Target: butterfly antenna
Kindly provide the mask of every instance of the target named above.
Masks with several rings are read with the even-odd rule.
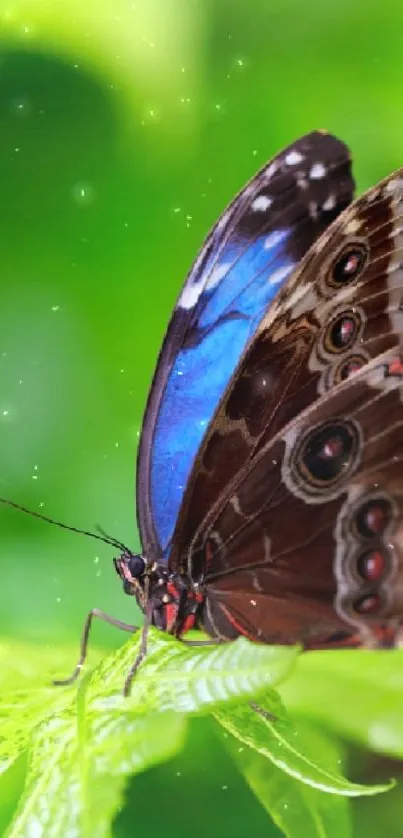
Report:
[[[101,535],[107,543],[111,544],[122,550],[123,552],[127,553],[131,553],[130,549],[122,542],[108,535],[102,527],[98,523],[95,528]]]
[[[69,531],[84,535],[116,547],[122,548],[123,547],[126,552],[129,552],[126,547],[116,540],[110,538],[100,529],[101,534],[96,533],[65,524],[50,517],[46,516],[7,499],[0,497],[0,503],[4,504],[23,512],[31,516]]]

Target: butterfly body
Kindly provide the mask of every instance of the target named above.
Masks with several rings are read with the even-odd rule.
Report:
[[[150,622],[162,631],[181,637],[193,628],[201,625],[201,613],[205,600],[205,595],[202,585],[192,582],[185,576],[169,570],[166,564],[156,562],[147,564],[142,556],[125,553],[115,560],[115,567],[124,584],[124,589],[127,594],[135,596],[144,613],[149,605],[150,611]]]
[[[395,173],[354,202],[349,150],[332,136],[318,132],[304,137],[282,152],[239,193],[211,233],[181,292],[161,351],[145,415],[138,460],[137,501],[143,555],[124,554],[114,563],[128,593],[135,595],[149,622],[181,638],[192,627],[200,627],[219,642],[241,635],[266,643],[301,643],[310,649],[346,644],[394,645],[403,613],[403,259],[403,173]]]

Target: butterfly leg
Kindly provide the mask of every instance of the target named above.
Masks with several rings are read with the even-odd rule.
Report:
[[[130,694],[132,682],[136,674],[139,667],[146,655],[147,651],[148,632],[152,621],[153,609],[153,603],[151,599],[148,602],[145,619],[141,633],[140,647],[137,655],[131,667],[130,668],[124,684],[123,694],[127,698]]]
[[[124,631],[132,633],[138,630],[138,627],[125,623],[97,609],[92,609],[87,616],[82,634],[80,649],[80,657],[72,674],[67,679],[53,680],[53,686],[66,686],[71,684],[76,680],[80,673],[86,658],[88,650],[88,643],[93,619],[95,617]]]

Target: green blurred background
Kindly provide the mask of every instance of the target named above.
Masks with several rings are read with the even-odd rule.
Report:
[[[359,192],[403,163],[403,10],[400,0],[379,3],[305,0],[112,0],[0,0],[0,129],[1,239],[0,262],[0,494],[71,524],[91,529],[96,522],[136,550],[139,544],[135,521],[134,475],[137,441],[149,382],[169,314],[184,277],[210,227],[232,196],[266,159],[305,131],[326,127],[351,144]],[[1,538],[0,631],[4,637],[25,638],[47,644],[76,643],[85,613],[94,605],[130,622],[137,617],[113,570],[111,549],[36,521],[7,508],[0,508]],[[198,726],[180,766],[164,766],[135,781],[129,814],[117,820],[116,835],[129,835],[136,822],[149,834],[204,835],[215,817],[213,835],[270,835],[267,818],[212,738],[198,736]],[[105,646],[120,642],[111,629],[96,628],[96,641]],[[359,804],[369,824],[386,801]],[[162,798],[160,813],[151,805],[157,793]]]

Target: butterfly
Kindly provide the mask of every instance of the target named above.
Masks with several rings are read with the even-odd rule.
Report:
[[[200,627],[217,643],[242,635],[263,643],[302,644],[307,649],[348,645],[392,645],[398,641],[403,605],[403,349],[403,170],[397,171],[355,201],[349,150],[340,140],[324,132],[314,132],[297,140],[265,166],[233,200],[209,235],[179,295],[159,357],[146,408],[137,462],[137,510],[142,552],[136,555],[116,541],[122,552],[114,561],[126,593],[135,597],[145,616],[140,649],[126,680],[125,693],[146,651],[148,626],[152,625],[182,639],[191,628]],[[131,631],[133,627],[95,611],[87,618],[77,675],[84,659],[91,620],[94,614]]]

